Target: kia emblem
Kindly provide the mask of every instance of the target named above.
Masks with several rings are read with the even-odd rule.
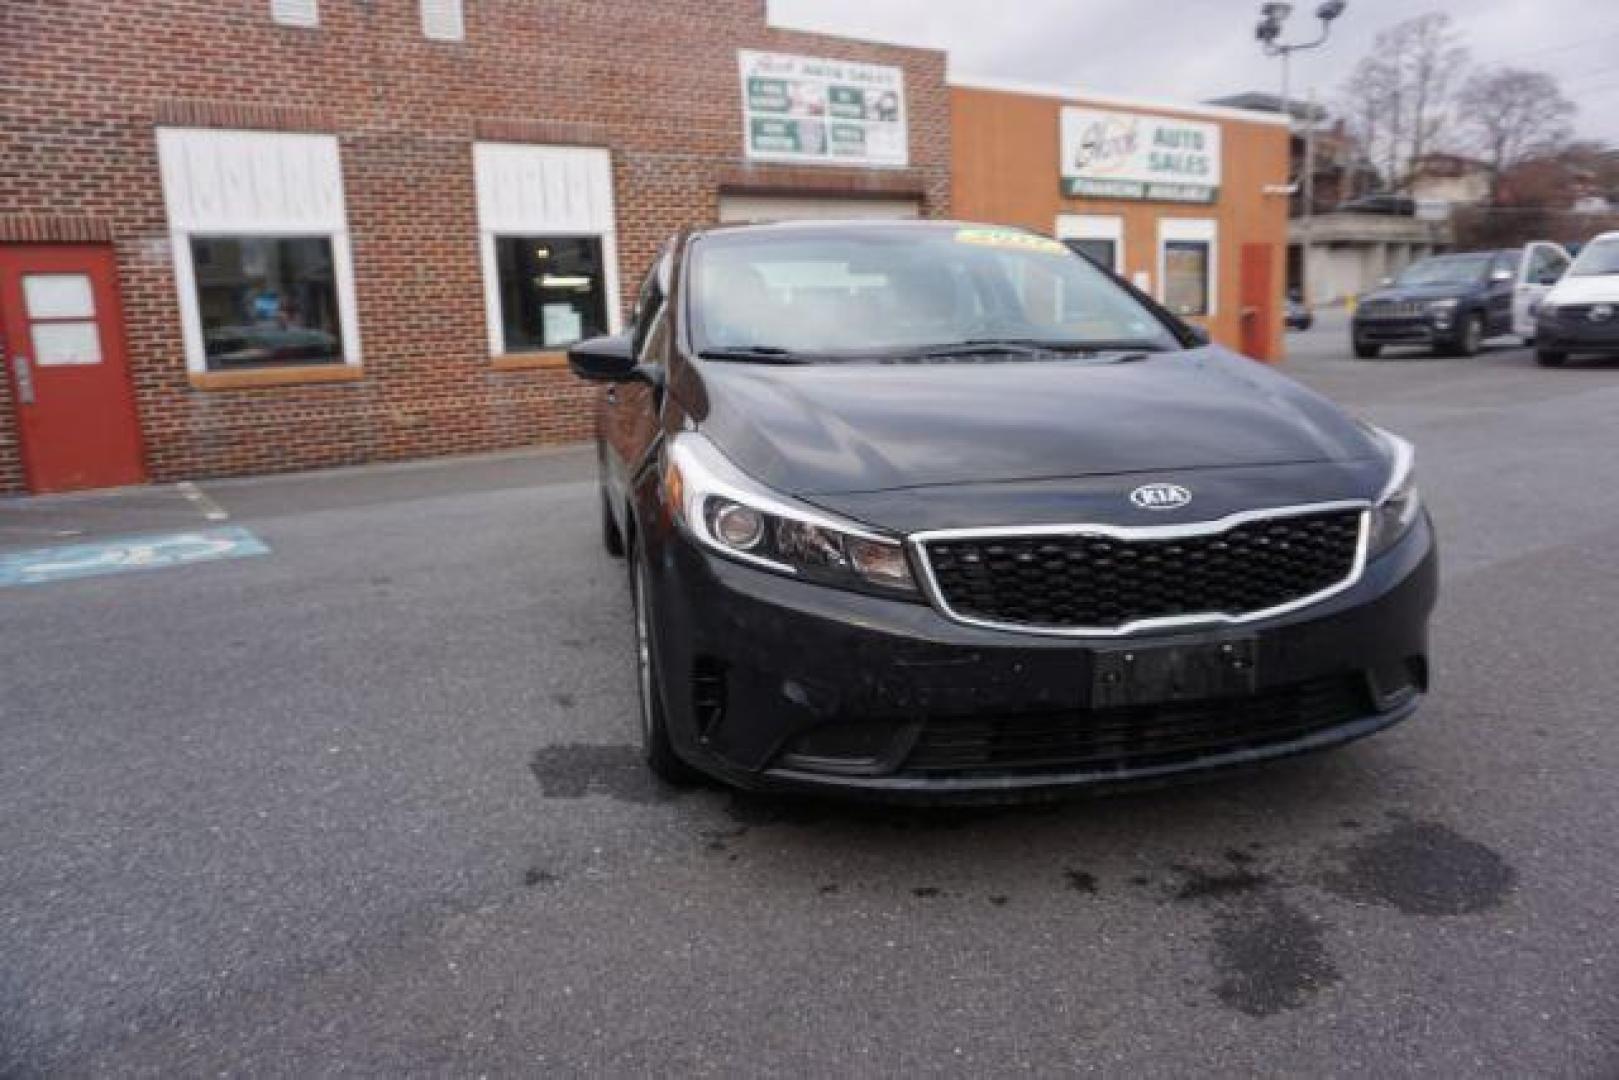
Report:
[[[1148,510],[1172,510],[1186,506],[1191,500],[1191,492],[1182,486],[1170,483],[1151,483],[1137,487],[1130,493],[1129,498],[1132,504],[1141,509]]]

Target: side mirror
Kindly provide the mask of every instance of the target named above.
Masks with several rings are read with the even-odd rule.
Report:
[[[574,344],[567,351],[568,362],[573,373],[582,379],[605,382],[624,382],[637,378],[637,364],[633,353],[631,336],[625,334],[594,337]]]
[[[1561,279],[1563,275],[1563,271],[1556,269],[1550,269],[1541,274],[1537,284],[1549,286],[1556,285]]]
[[[1212,341],[1209,331],[1204,327],[1189,323],[1185,324],[1187,333],[1197,347],[1208,346]]]

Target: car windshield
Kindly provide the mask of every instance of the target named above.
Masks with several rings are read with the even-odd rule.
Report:
[[[1175,349],[1181,346],[1159,318],[1087,260],[1056,241],[1010,228],[876,226],[818,229],[770,228],[706,234],[694,243],[689,283],[693,341],[699,353],[726,353],[728,359],[783,357],[826,359],[928,352],[933,346],[967,351],[979,343],[1011,343],[1079,349]]]
[[[1471,284],[1480,280],[1493,257],[1490,253],[1424,259],[1412,265],[1399,275],[1397,283],[1401,285],[1432,285]]]
[[[1568,272],[1569,276],[1580,277],[1619,274],[1619,237],[1596,241],[1587,246],[1573,262]]]

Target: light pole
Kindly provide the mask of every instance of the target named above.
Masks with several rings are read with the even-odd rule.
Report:
[[[1315,13],[1321,27],[1316,37],[1309,41],[1284,42],[1280,40],[1283,24],[1291,14],[1293,5],[1285,0],[1271,0],[1261,5],[1261,20],[1255,30],[1266,56],[1280,57],[1282,72],[1280,108],[1288,127],[1288,159],[1291,164],[1292,118],[1290,96],[1290,59],[1292,53],[1316,48],[1324,44],[1330,35],[1332,23],[1344,13],[1348,0],[1322,0]],[[1311,297],[1310,266],[1311,234],[1313,210],[1314,107],[1313,100],[1306,110],[1305,149],[1302,182],[1302,213],[1300,274],[1301,278],[1301,300],[1308,309]]]

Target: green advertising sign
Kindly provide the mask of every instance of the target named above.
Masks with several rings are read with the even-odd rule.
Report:
[[[744,107],[745,148],[748,159],[869,166],[904,166],[908,164],[908,138],[902,69],[836,60],[740,50],[738,56]]]
[[[1211,204],[1218,200],[1219,187],[1205,185],[1117,180],[1091,180],[1067,176],[1062,182],[1063,193],[1069,197]]]
[[[787,112],[790,105],[786,80],[771,78],[749,78],[747,85],[748,110],[756,112]]]
[[[857,88],[835,85],[828,88],[828,110],[831,116],[841,118],[863,119],[866,114],[865,97],[863,91]]]

